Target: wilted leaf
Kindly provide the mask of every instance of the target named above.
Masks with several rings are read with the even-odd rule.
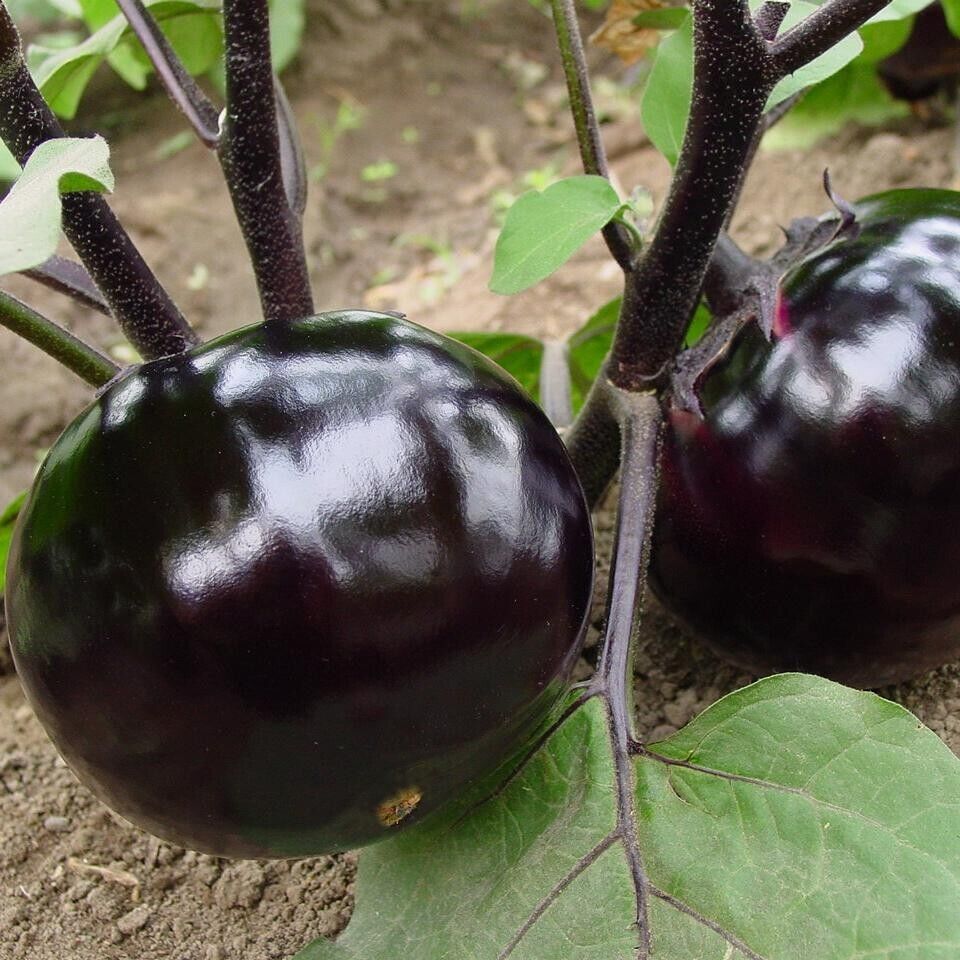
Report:
[[[659,28],[655,25],[638,24],[637,17],[651,12],[658,13],[670,8],[661,0],[614,0],[607,11],[604,23],[589,38],[591,43],[611,50],[625,63],[630,64],[642,59],[660,40]]]

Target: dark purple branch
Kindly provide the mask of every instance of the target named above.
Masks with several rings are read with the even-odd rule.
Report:
[[[790,4],[781,0],[765,0],[757,10],[754,16],[754,21],[758,31],[763,38],[768,41],[774,40],[790,8]]]
[[[314,313],[299,217],[289,206],[284,186],[273,74],[269,51],[269,24],[267,0],[224,0],[225,58],[227,110],[219,151],[237,217],[252,260],[265,317],[269,321],[291,320]]]
[[[119,367],[110,360],[66,330],[7,293],[0,291],[0,324],[39,348],[93,386],[99,387],[106,383],[119,372]]]
[[[609,369],[610,381],[625,389],[644,389],[658,379],[674,356],[696,304],[718,235],[729,218],[768,96],[775,83],[766,44],[755,27],[747,0],[698,0],[694,5],[694,84],[690,115],[674,179],[653,238],[638,266],[627,275],[623,305]]]
[[[93,192],[65,194],[62,199],[64,232],[83,262],[127,337],[144,357],[151,358],[181,352],[197,342],[197,338],[145,262],[102,196]],[[0,136],[22,166],[39,143],[64,136],[64,132],[34,83],[23,60],[19,34],[5,7],[0,3]]]
[[[293,111],[279,78],[275,78],[279,140],[282,177],[289,206],[292,212],[301,218],[305,210],[307,199],[307,175],[303,148]]]
[[[155,20],[140,0],[117,0],[117,4],[129,23],[131,29],[143,47],[162,85],[170,98],[187,119],[202,142],[211,149],[216,149],[219,139],[219,112],[188,73]]]
[[[705,279],[703,290],[711,310],[715,314],[726,314],[734,311],[739,303],[743,302],[745,291],[749,289],[752,279],[757,276],[760,266],[759,262],[744,252],[727,233],[723,232],[718,239]]]
[[[579,28],[574,0],[552,0],[553,18],[567,84],[570,104],[579,143],[582,163],[585,173],[609,178],[609,170],[593,103],[581,34]],[[613,220],[603,228],[603,235],[612,256],[625,272],[631,270],[636,254],[629,234],[619,222]]]
[[[24,275],[99,312],[109,316],[110,309],[86,269],[80,264],[62,257],[55,255],[39,266],[23,271]]]
[[[778,78],[791,74],[825,52],[889,4],[890,0],[826,0],[816,11],[776,40],[770,47],[770,54]]]
[[[652,393],[641,394],[621,392],[612,399],[618,409],[622,446],[622,460],[616,534],[613,554],[604,645],[599,660],[595,681],[606,702],[616,778],[617,806],[617,833],[621,839],[633,880],[636,900],[636,921],[640,942],[637,956],[645,960],[651,956],[651,937],[649,918],[649,882],[645,872],[638,839],[634,796],[636,787],[631,753],[634,719],[632,656],[646,580],[650,542],[656,499],[660,428],[662,416],[658,398]]]

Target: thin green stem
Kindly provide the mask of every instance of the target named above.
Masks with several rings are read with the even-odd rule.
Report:
[[[99,387],[105,384],[119,372],[120,368],[105,356],[86,344],[64,329],[7,293],[0,291],[0,324],[36,346],[58,361],[92,386]]]
[[[574,0],[551,0],[557,40],[567,84],[570,105],[580,150],[584,172],[609,179],[609,170],[591,93],[582,39],[577,18]],[[603,235],[612,256],[625,272],[631,269],[636,252],[629,235],[619,222],[612,221],[603,228]]]

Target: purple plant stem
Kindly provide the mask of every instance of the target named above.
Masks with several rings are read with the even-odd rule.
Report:
[[[144,357],[151,358],[181,352],[197,342],[197,338],[145,262],[102,196],[92,191],[64,195],[62,199],[64,232],[77,252],[128,339]],[[34,83],[23,60],[19,34],[5,7],[0,3],[0,135],[21,166],[40,143],[64,136],[64,132]]]
[[[199,138],[207,146],[215,150],[219,141],[219,112],[186,70],[155,20],[140,0],[116,0],[118,5],[144,49],[162,85],[170,98],[185,116]]]
[[[314,313],[299,217],[289,205],[284,187],[273,73],[269,53],[269,21],[267,0],[225,0],[224,7],[227,108],[219,152],[237,216],[252,261],[266,321],[291,320]]]
[[[83,266],[74,261],[55,255],[39,266],[23,271],[24,275],[50,288],[66,295],[83,305],[109,316],[110,312],[109,306]]]

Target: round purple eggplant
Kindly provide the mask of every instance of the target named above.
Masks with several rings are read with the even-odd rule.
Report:
[[[166,840],[219,855],[278,857],[315,855],[373,842],[435,810],[524,748],[557,706],[581,647],[594,577],[590,512],[562,442],[544,414],[501,369],[461,344],[392,315],[347,311],[241,329],[183,354],[146,363],[117,378],[62,434],[45,459],[18,522],[9,560],[6,599],[13,653],[26,694],[59,751],[81,780],[122,816]]]
[[[751,323],[697,376],[698,409],[670,408],[665,442],[661,491],[652,552],[651,584],[666,606],[690,623],[720,654],[755,671],[802,670],[869,687],[901,680],[960,657],[960,193],[917,189],[886,192],[855,204],[856,222],[783,276],[770,336]]]

